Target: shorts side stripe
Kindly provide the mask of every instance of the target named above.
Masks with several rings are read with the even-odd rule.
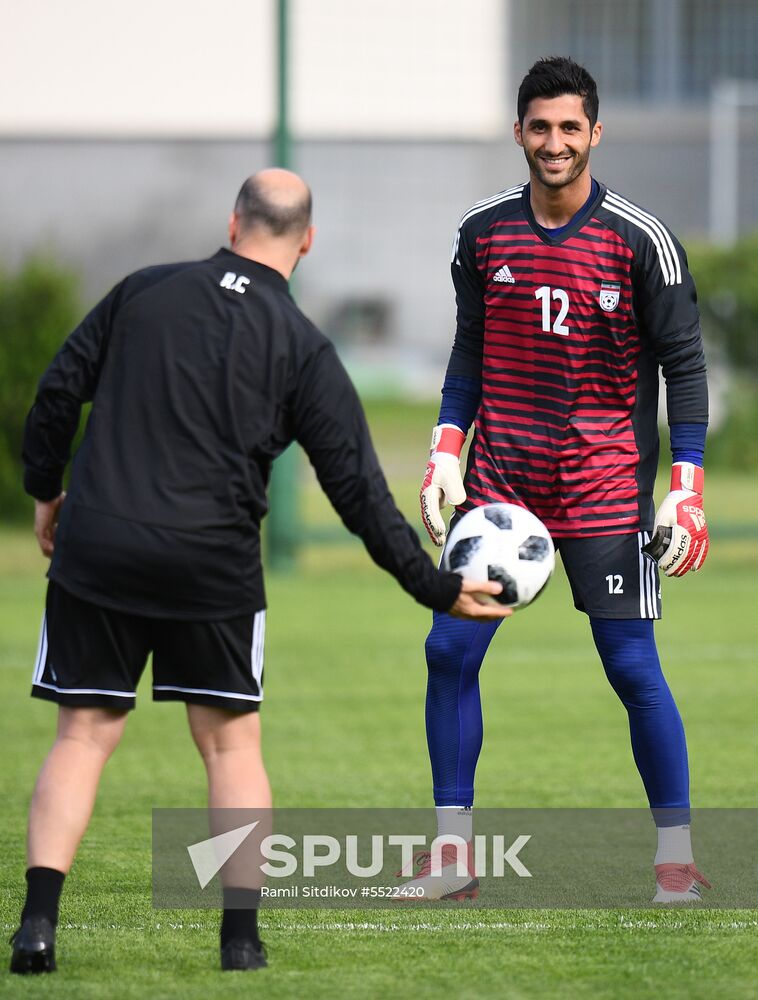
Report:
[[[32,683],[37,684],[40,680],[44,671],[47,655],[48,642],[47,641],[47,629],[46,610],[42,616],[35,665],[33,673]]]
[[[660,617],[660,605],[656,583],[655,563],[650,561],[649,571],[652,600],[652,617],[656,619]]]
[[[61,694],[74,695],[87,695],[98,694],[116,697],[133,698],[137,697],[135,691],[128,692],[104,689],[88,688],[63,688],[40,680],[36,680],[33,686],[49,689]]]
[[[261,681],[263,672],[264,660],[265,629],[266,611],[263,609],[255,614],[253,622],[253,630],[251,652],[251,667],[252,675],[262,695]]]
[[[650,569],[652,565],[652,561],[647,559],[641,552],[641,557],[643,561],[644,569],[644,577],[646,601],[646,618],[652,617],[652,593],[651,586]],[[648,540],[648,532],[642,532],[642,544],[646,544]]]
[[[638,540],[640,549],[639,556],[639,587],[640,609],[640,618],[646,618],[645,607],[645,557],[642,551],[642,546],[644,543],[644,534],[638,531]]]
[[[648,595],[648,599],[649,617],[654,617],[654,593],[652,583],[652,577],[651,573],[652,567],[652,560],[645,560],[649,563],[646,567],[646,587]]]
[[[656,567],[655,562],[644,555],[641,547],[650,541],[650,532],[640,532],[638,536],[640,544],[640,617],[648,619],[659,619],[661,614],[656,582]]]
[[[251,701],[262,701],[262,695],[251,695],[235,692],[177,686],[171,685],[153,685],[153,691],[173,691],[187,693],[218,696],[231,699]]]

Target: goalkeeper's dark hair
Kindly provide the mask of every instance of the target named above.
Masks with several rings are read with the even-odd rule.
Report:
[[[592,129],[598,120],[599,103],[596,82],[587,70],[570,58],[555,56],[538,60],[531,68],[522,81],[518,91],[517,104],[518,123],[523,124],[529,103],[536,98],[553,98],[565,95],[576,95],[582,99],[584,111]]]
[[[243,183],[236,200],[234,210],[239,219],[243,231],[256,228],[263,228],[275,237],[299,236],[310,226],[312,210],[312,196],[309,188],[305,187],[305,194],[294,201],[277,201],[254,174]]]

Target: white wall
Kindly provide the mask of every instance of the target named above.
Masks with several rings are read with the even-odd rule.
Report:
[[[275,97],[275,5],[273,0],[131,0],[124,4],[104,0],[8,0],[0,24],[0,136],[264,136],[272,129]],[[293,121],[300,134],[311,136],[439,136],[486,137],[495,134],[502,123],[506,65],[505,0],[291,0]]]
[[[506,79],[506,47],[505,4],[498,0],[293,0],[293,44],[294,124],[306,136],[491,137],[502,128]]]
[[[269,0],[224,0],[219,5],[193,0],[133,0],[123,4],[107,0],[12,0],[5,8],[0,35],[0,93],[13,99],[0,101],[0,132],[7,134],[149,136],[242,134],[270,128],[274,88],[274,37],[273,8]]]

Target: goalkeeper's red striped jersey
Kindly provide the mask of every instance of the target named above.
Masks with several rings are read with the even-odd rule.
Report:
[[[682,247],[660,220],[600,184],[597,196],[556,240],[535,223],[526,184],[477,203],[463,218],[454,243],[452,270],[457,302],[457,333],[447,374],[482,378],[482,393],[466,478],[467,500],[461,509],[498,499],[521,503],[539,516],[556,537],[626,533],[652,527],[652,492],[658,456],[657,406],[659,364],[666,380],[669,422],[707,422],[707,387],[695,291]]]

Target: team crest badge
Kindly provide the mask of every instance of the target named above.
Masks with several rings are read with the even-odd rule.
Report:
[[[615,310],[618,305],[620,297],[620,282],[602,281],[598,298],[601,308],[606,312],[611,312]]]

